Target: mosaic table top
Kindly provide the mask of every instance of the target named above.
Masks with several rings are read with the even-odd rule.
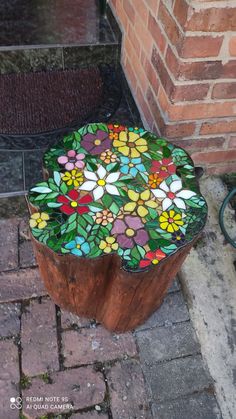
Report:
[[[93,123],[85,126],[64,137],[59,144],[44,154],[44,166],[49,174],[48,180],[36,184],[29,192],[29,201],[36,211],[31,215],[30,224],[32,234],[34,238],[59,254],[71,254],[79,257],[94,258],[116,253],[121,257],[123,269],[132,272],[144,271],[156,265],[194,239],[205,224],[207,213],[207,205],[199,191],[192,160],[184,150],[141,128],[113,124]]]

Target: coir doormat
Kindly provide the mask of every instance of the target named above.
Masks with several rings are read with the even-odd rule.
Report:
[[[55,130],[74,125],[75,123],[82,122],[96,111],[103,101],[103,82],[101,73],[98,67],[91,67],[93,68],[59,71],[0,75],[0,133],[13,135],[22,134],[35,134]]]

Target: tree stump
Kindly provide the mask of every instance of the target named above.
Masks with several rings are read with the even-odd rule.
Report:
[[[116,124],[107,124],[94,123],[85,126],[62,139],[58,145],[44,154],[44,173],[46,180],[34,186],[29,192],[30,224],[34,248],[40,272],[50,296],[59,306],[80,316],[94,318],[111,331],[122,332],[133,329],[144,322],[160,305],[171,283],[205,224],[207,213],[206,203],[199,191],[192,160],[184,150],[140,128],[131,128]]]

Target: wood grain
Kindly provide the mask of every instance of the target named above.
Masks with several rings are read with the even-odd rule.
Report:
[[[146,320],[161,304],[168,289],[188,254],[195,240],[167,258],[146,272],[138,273],[131,273],[124,271],[121,267],[121,258],[115,254],[103,256],[93,259],[79,258],[70,254],[60,256],[32,237],[33,245],[41,276],[50,295],[57,305],[82,317],[94,318],[101,323],[109,330],[115,332],[124,332],[135,328]]]

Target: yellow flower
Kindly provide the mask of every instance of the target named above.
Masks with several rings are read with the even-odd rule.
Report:
[[[135,158],[139,157],[141,153],[147,151],[147,143],[145,139],[141,137],[140,136],[140,135],[133,132],[131,132],[121,131],[119,135],[119,139],[115,139],[113,142],[113,146],[118,148],[119,152],[126,156],[130,156],[131,158]]]
[[[171,211],[165,211],[160,215],[159,220],[161,229],[166,230],[168,231],[166,232],[172,233],[179,230],[180,226],[181,226],[184,224],[181,214],[177,213],[173,210],[169,210]]]
[[[76,187],[80,186],[83,182],[84,178],[82,172],[76,169],[73,169],[71,172],[67,171],[66,171],[62,177],[62,180],[65,181],[68,186],[71,186],[72,184]]]
[[[124,207],[124,210],[127,211],[132,212],[136,209],[137,212],[140,217],[145,217],[148,213],[148,209],[145,207],[155,208],[158,206],[157,202],[151,199],[151,192],[148,190],[146,190],[140,193],[140,194],[132,190],[128,190],[128,195],[132,202],[127,203]]]
[[[115,238],[110,236],[111,237],[107,237],[105,240],[101,240],[99,247],[104,253],[108,254],[112,252],[113,250],[117,250],[118,248],[118,244],[115,240]]]
[[[46,213],[44,212],[40,213],[38,212],[31,215],[31,217],[30,221],[29,221],[31,229],[37,227],[35,228],[41,229],[45,228],[47,224],[46,220],[49,220],[49,215]]]
[[[109,150],[105,150],[105,151],[101,153],[100,158],[102,160],[107,164],[115,162],[117,160],[117,156],[116,155],[112,153],[113,152]]]

